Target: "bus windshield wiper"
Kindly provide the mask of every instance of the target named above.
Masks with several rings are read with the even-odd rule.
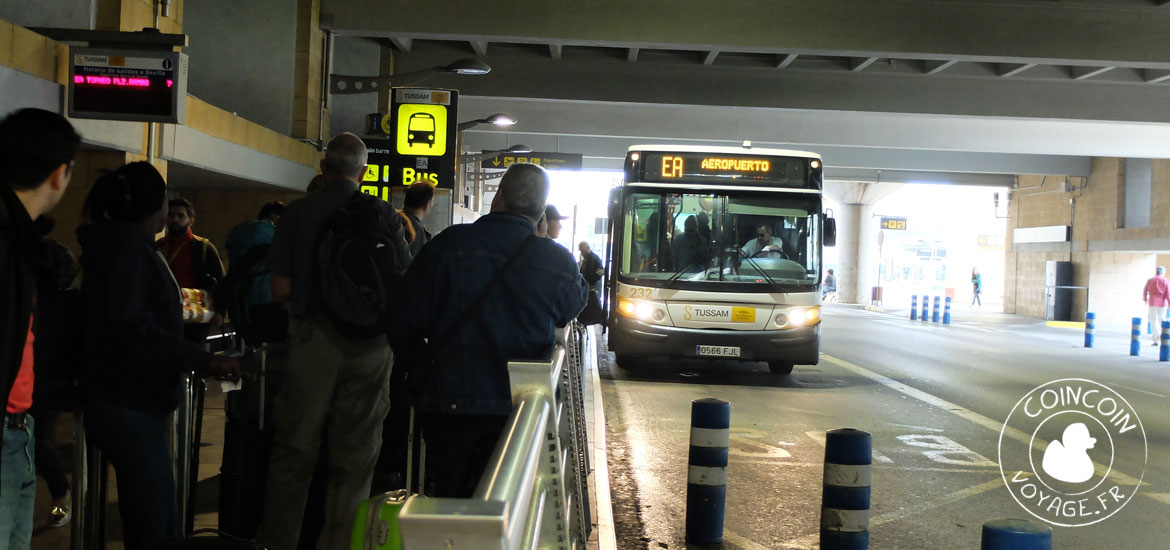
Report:
[[[692,267],[700,264],[710,259],[708,257],[703,259],[694,261],[672,274],[671,277],[666,280],[666,285],[670,285],[678,280],[683,275]]]
[[[748,256],[743,258],[750,263],[766,280],[769,285],[774,286],[778,286],[778,283],[769,275],[766,272],[752,257]]]

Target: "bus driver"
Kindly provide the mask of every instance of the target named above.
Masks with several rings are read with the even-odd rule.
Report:
[[[783,253],[782,246],[778,243],[773,241],[772,231],[770,226],[766,224],[759,224],[756,230],[757,236],[746,243],[740,250],[741,256],[748,258],[754,257],[764,252],[776,252]]]

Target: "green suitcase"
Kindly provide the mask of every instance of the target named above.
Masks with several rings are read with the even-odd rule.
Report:
[[[396,490],[373,497],[359,504],[351,535],[350,550],[403,550],[403,543],[398,521],[398,515],[409,494],[404,490]]]

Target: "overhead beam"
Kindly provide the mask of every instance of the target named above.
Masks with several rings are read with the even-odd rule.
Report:
[[[953,66],[959,62],[953,59],[951,60],[942,61],[926,60],[924,63],[925,74],[932,75],[938,74]]]
[[[562,45],[558,44],[549,44],[549,54],[551,59],[558,60],[562,58]]]
[[[1073,66],[1071,69],[1071,76],[1076,80],[1084,80],[1109,72],[1117,67],[1093,67]]]
[[[1024,64],[999,64],[997,70],[999,76],[1005,78],[1009,78],[1035,67],[1038,64],[1032,63],[1026,63]]]
[[[484,40],[473,40],[468,42],[477,56],[483,57],[487,56],[488,45],[488,41]]]
[[[781,54],[831,55],[849,52],[852,56],[909,59],[958,59],[963,61],[1027,63],[1170,68],[1170,10],[1129,10],[1078,2],[922,2],[903,0],[753,0],[734,10],[711,10],[709,0],[675,0],[670,3],[671,25],[613,24],[617,22],[649,21],[662,16],[662,0],[634,0],[604,3],[584,9],[579,0],[545,0],[540,10],[526,10],[523,17],[483,0],[449,0],[441,10],[433,3],[414,0],[321,0],[321,13],[332,17],[329,28],[341,34],[368,36],[408,35],[416,38],[540,44],[590,45],[604,47]],[[834,33],[825,33],[807,21],[833,21]],[[1011,40],[988,39],[1007,35]]]
[[[1146,83],[1158,83],[1170,81],[1170,70],[1144,70],[1144,77]]]
[[[389,39],[393,46],[400,51],[405,52],[412,52],[413,38],[406,38],[398,36],[391,36]]]
[[[672,104],[911,113],[969,116],[1011,117],[1170,123],[1170,97],[1161,86],[1147,86],[1136,72],[1131,83],[1094,82],[1090,85],[1071,85],[1067,73],[1052,79],[1010,78],[964,78],[961,87],[951,78],[922,78],[914,73],[901,74],[872,70],[857,74],[845,70],[823,71],[765,70],[712,71],[695,60],[692,64],[650,63],[644,58],[633,64],[620,59],[577,61],[571,55],[558,62],[543,56],[534,58],[497,55],[491,59],[492,73],[474,78],[436,73],[428,83],[460,90],[463,95],[541,98],[567,100],[664,103]],[[460,46],[420,47],[413,53],[396,56],[396,70],[402,72],[422,70],[446,64],[464,54]],[[603,70],[608,78],[596,79],[597,70]]]
[[[779,69],[783,69],[787,68],[798,58],[798,54],[787,54],[780,57],[776,67]]]
[[[869,57],[867,58],[851,58],[850,65],[851,71],[855,72],[859,72],[864,70],[878,60],[878,57]]]
[[[703,61],[703,65],[708,66],[712,65],[715,60],[720,52],[716,50],[708,51],[705,56]]]
[[[638,57],[639,53],[639,48],[629,48],[627,52],[627,60],[629,63],[633,63],[637,62]]]

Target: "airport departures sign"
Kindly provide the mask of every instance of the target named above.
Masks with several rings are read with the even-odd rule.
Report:
[[[367,168],[361,187],[363,192],[390,200],[390,188],[398,186],[408,186],[420,180],[442,188],[454,188],[456,161],[456,136],[458,91],[415,88],[394,88],[388,120],[382,125],[390,131],[391,139],[365,139],[369,153]]]

